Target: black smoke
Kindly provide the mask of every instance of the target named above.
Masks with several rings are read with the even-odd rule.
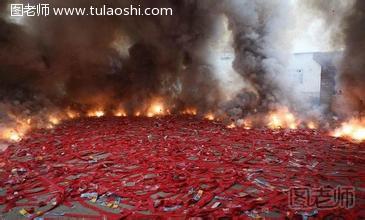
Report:
[[[45,109],[64,109],[69,107],[83,111],[97,106],[112,110],[121,104],[131,113],[144,108],[149,100],[154,97],[162,97],[173,111],[180,111],[187,107],[195,107],[202,112],[213,111],[223,106],[227,112],[239,112],[240,116],[257,111],[267,111],[271,105],[281,101],[282,97],[276,79],[281,73],[282,63],[280,55],[276,53],[275,40],[285,28],[286,3],[276,0],[272,1],[230,0],[221,1],[207,0],[148,0],[132,1],[128,0],[110,1],[65,0],[61,1],[51,0],[16,1],[25,4],[49,3],[51,7],[101,7],[105,5],[123,8],[132,5],[146,7],[172,8],[173,16],[64,16],[28,17],[19,23],[9,20],[9,2],[1,0],[0,36],[0,103],[28,114],[41,112]],[[221,103],[224,93],[210,67],[204,50],[215,29],[214,25],[222,13],[228,18],[229,28],[232,32],[235,57],[233,67],[248,85],[245,89],[228,103]]]
[[[344,37],[345,47],[344,58],[341,67],[341,73],[339,77],[339,81],[340,87],[343,92],[345,105],[350,113],[359,112],[362,114],[365,112],[365,27],[364,29],[365,21],[365,1],[357,0],[354,4],[349,15],[345,19],[343,26],[344,27],[345,39]]]
[[[55,16],[27,18],[22,26],[6,20],[8,10],[3,10],[0,22],[0,77],[1,89],[0,94],[2,100],[15,100],[22,103],[30,101],[37,102],[39,106],[51,103],[56,106],[63,107],[71,106],[86,107],[97,105],[109,106],[121,102],[132,111],[151,98],[157,96],[165,97],[170,102],[178,104],[181,108],[186,105],[209,108],[217,104],[220,96],[214,77],[200,52],[211,32],[215,17],[213,12],[214,4],[198,1],[107,1],[92,3],[93,7],[102,7],[105,3],[110,7],[128,7],[132,4],[136,6],[173,8],[173,16]],[[90,1],[31,1],[32,4],[48,3],[53,7],[90,7]],[[129,39],[128,45],[118,45],[122,47],[127,47],[128,55],[123,57],[113,45],[119,37]],[[2,0],[2,9],[9,6]]]

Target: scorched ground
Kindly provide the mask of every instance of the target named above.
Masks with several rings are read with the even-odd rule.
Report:
[[[48,219],[72,217],[76,218],[97,219],[104,217],[115,219],[123,217],[134,219],[143,217],[149,219],[175,217],[179,219],[194,216],[211,218],[228,217],[256,218],[260,216],[268,218],[304,218],[310,216],[316,218],[341,216],[351,219],[364,217],[364,181],[365,159],[364,145],[330,137],[324,132],[312,130],[284,130],[228,128],[224,124],[187,116],[168,116],[160,118],[120,117],[86,118],[65,122],[52,130],[40,130],[32,132],[20,142],[10,146],[1,155],[0,164],[2,217],[10,219],[43,217]],[[327,210],[310,209],[306,210],[293,210],[288,207],[288,195],[291,187],[335,187],[339,185],[356,187],[355,207],[351,209],[339,208]]]

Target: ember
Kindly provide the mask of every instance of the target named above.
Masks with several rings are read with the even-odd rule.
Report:
[[[168,116],[159,118],[133,117],[94,117],[68,121],[56,126],[54,130],[35,130],[19,143],[10,146],[0,155],[1,173],[0,186],[6,194],[0,198],[5,218],[18,218],[22,215],[31,218],[38,216],[49,218],[61,217],[92,218],[143,218],[171,217],[186,218],[192,216],[212,218],[236,216],[264,218],[290,218],[312,216],[322,218],[328,216],[349,216],[353,219],[365,215],[363,210],[365,195],[361,189],[365,180],[361,173],[364,166],[364,144],[357,144],[330,137],[325,132],[303,129],[292,130],[246,129],[239,127],[231,130],[222,123],[210,121],[188,116]],[[329,186],[336,188],[339,184],[345,186],[351,185],[356,191],[355,207],[351,209],[334,208],[329,210],[316,209],[312,210],[295,210],[288,207],[289,189],[304,186],[314,188]],[[93,215],[79,210],[80,205],[95,211]]]

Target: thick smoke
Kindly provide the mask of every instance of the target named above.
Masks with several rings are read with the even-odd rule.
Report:
[[[324,20],[328,26],[328,31],[331,31],[332,41],[337,44],[343,45],[344,50],[342,59],[339,64],[337,80],[338,93],[332,110],[342,116],[349,117],[356,115],[365,111],[365,105],[364,103],[365,97],[365,31],[364,27],[365,21],[365,2],[361,0],[351,0],[347,1],[335,0],[315,0],[306,2],[311,10],[315,9]]]
[[[345,106],[349,106],[347,110],[351,113],[356,112],[364,113],[365,109],[365,27],[364,29],[365,21],[365,1],[357,0],[352,8],[349,16],[347,16],[344,22],[344,30],[345,36],[344,40],[346,47],[345,46],[344,58],[342,62],[341,71],[339,78],[340,87],[344,95]]]
[[[144,102],[155,96],[161,96],[181,108],[185,106],[197,106],[201,108],[211,108],[216,105],[220,95],[214,78],[206,64],[203,56],[200,52],[212,29],[214,16],[214,4],[210,2],[194,1],[119,1],[107,2],[110,7],[128,7],[132,4],[135,6],[172,8],[174,16],[88,16],[82,17],[64,16],[35,17],[24,19],[24,25],[18,25],[5,20],[8,11],[3,11],[0,27],[0,50],[1,56],[0,65],[1,99],[8,101],[14,101],[22,103],[30,102],[40,106],[48,107],[49,103],[57,107],[63,107],[74,106],[78,108],[87,108],[98,105],[107,106],[122,103],[131,111],[141,107]],[[53,7],[90,7],[90,1],[72,1],[46,1]],[[107,1],[94,3],[93,7],[102,7]],[[45,1],[32,1],[34,5]],[[120,53],[121,47],[127,54]],[[2,1],[2,9],[7,5]]]
[[[132,4],[136,6],[173,8],[173,16],[64,16],[33,17],[24,19],[19,24],[9,21],[7,1],[2,1],[2,18],[0,22],[0,77],[1,89],[0,93],[2,102],[21,106],[25,109],[37,112],[47,108],[62,109],[69,107],[81,110],[97,106],[113,108],[121,103],[131,112],[142,108],[148,100],[154,97],[161,97],[172,107],[177,110],[192,106],[204,111],[217,109],[223,92],[220,88],[207,62],[207,57],[203,49],[212,33],[219,14],[225,14],[229,20],[229,25],[234,37],[233,45],[236,56],[233,67],[249,85],[231,102],[226,105],[243,114],[260,108],[267,109],[269,104],[277,101],[278,87],[273,79],[276,74],[280,74],[282,64],[272,45],[278,32],[277,28],[285,28],[280,23],[283,5],[280,1],[243,1],[229,0],[220,2],[191,0],[121,1],[94,2],[93,7],[101,7],[106,4],[111,7],[128,7]],[[48,3],[53,7],[90,7],[90,1],[81,0],[75,1],[41,1],[33,0],[31,4]]]
[[[228,113],[241,117],[251,113],[262,112],[267,112],[271,108],[275,108],[275,104],[288,104],[289,95],[284,95],[284,88],[282,80],[283,75],[286,71],[286,61],[287,57],[285,53],[287,50],[282,44],[285,39],[287,27],[288,29],[289,3],[282,1],[265,1],[235,0],[229,2],[226,13],[230,22],[230,27],[234,36],[234,41],[233,46],[235,51],[236,57],[233,63],[233,67],[243,78],[248,83],[248,87],[240,93],[230,102],[226,104],[229,108]]]
[[[259,112],[265,113],[277,105],[289,105],[293,103],[283,85],[282,74],[286,71],[287,51],[285,38],[290,14],[289,2],[277,0],[227,0],[223,1],[205,0],[146,0],[136,1],[120,0],[118,1],[98,1],[91,4],[97,8],[106,4],[112,8],[133,6],[167,8],[173,8],[173,16],[56,16],[24,18],[16,21],[9,19],[9,2],[1,1],[0,37],[0,99],[2,112],[9,116],[9,111],[16,115],[41,115],[45,113],[70,108],[83,112],[93,108],[116,109],[121,105],[131,114],[137,111],[145,111],[154,97],[161,97],[172,112],[178,112],[193,106],[203,113],[212,111],[238,119]],[[232,45],[235,55],[233,68],[246,84],[230,101],[224,100],[226,89],[221,87],[208,61],[209,57],[206,48],[212,35],[216,35],[217,19],[221,19],[224,14],[233,37]],[[30,4],[49,3],[51,7],[72,7],[89,8],[91,3],[87,0],[46,0],[32,0]],[[20,0],[16,3],[29,3]]]

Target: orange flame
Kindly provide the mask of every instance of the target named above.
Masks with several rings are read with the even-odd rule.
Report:
[[[14,129],[7,129],[3,131],[1,136],[3,137],[1,138],[12,142],[16,142],[20,141],[23,135],[24,134],[21,134]]]
[[[105,114],[104,110],[99,109],[97,110],[93,110],[88,112],[87,115],[89,117],[103,117]]]
[[[226,127],[230,129],[236,128],[236,124],[233,122]]]
[[[122,109],[118,109],[118,110],[114,112],[114,116],[119,117],[126,117],[127,115],[126,111],[125,111]]]
[[[193,116],[197,115],[197,109],[195,108],[189,107],[191,108],[187,108],[183,111],[180,113],[187,115],[195,115]]]
[[[71,119],[74,119],[80,117],[80,114],[77,112],[70,109],[67,109],[66,112],[67,117]]]
[[[237,121],[238,126],[242,127],[247,130],[249,130],[253,127],[253,123],[251,119],[247,118],[248,119],[241,119]]]
[[[16,123],[12,125],[9,126],[9,127],[2,130],[0,130],[0,139],[7,140],[7,141],[16,142],[20,141],[25,134],[30,130],[31,126],[31,119],[29,118],[26,119],[16,118]]]
[[[54,125],[56,125],[60,123],[61,121],[61,119],[59,117],[52,115],[50,116],[49,116],[48,120],[50,120],[48,121]]]
[[[293,114],[285,107],[283,107],[273,112],[269,113],[267,121],[267,126],[272,129],[288,128],[293,129],[297,129],[298,126],[300,122],[295,118],[294,114]]]
[[[165,115],[167,112],[163,103],[160,99],[157,99],[153,101],[152,102],[147,110],[146,116],[148,117],[152,117],[156,116]]]
[[[313,130],[318,128],[318,126],[315,122],[311,121],[310,120],[307,124],[307,126],[308,128]]]
[[[353,141],[360,142],[365,141],[365,119],[351,119],[350,121],[342,123],[341,127],[338,128],[331,132],[330,135],[334,137],[343,137]]]
[[[213,113],[208,113],[203,117],[206,119],[211,121],[215,120],[215,117]]]

